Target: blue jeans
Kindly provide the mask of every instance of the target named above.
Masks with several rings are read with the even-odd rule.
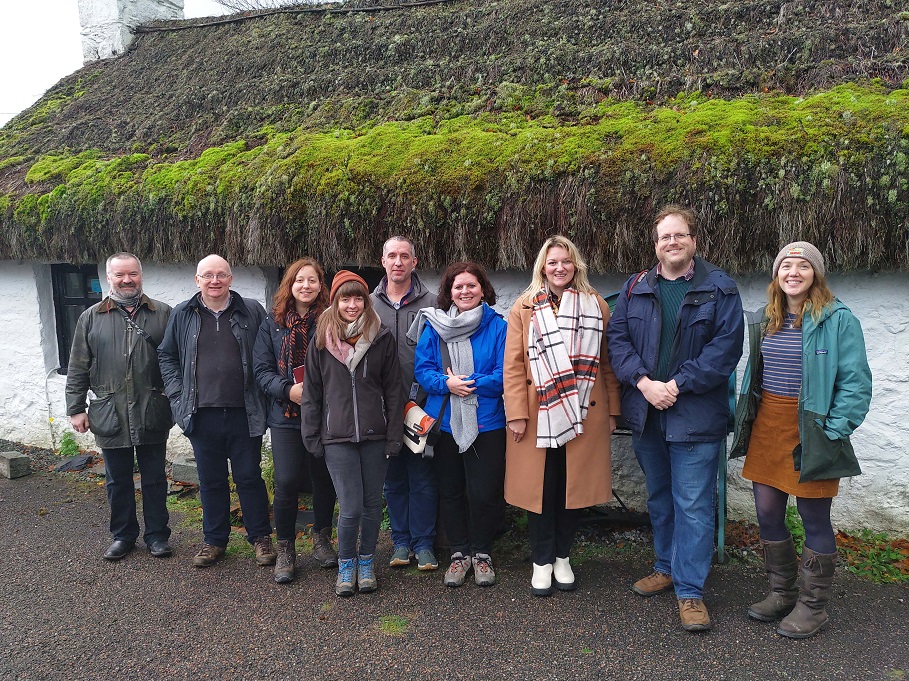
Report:
[[[701,598],[713,556],[716,519],[716,480],[721,442],[666,442],[664,413],[650,408],[642,435],[633,434],[633,445],[638,462],[645,474],[648,497],[647,505],[653,530],[656,559],[655,570],[672,576],[677,598]]]
[[[165,469],[166,441],[158,444],[141,445],[123,448],[102,448],[106,473],[106,490],[110,508],[110,531],[114,540],[135,542],[139,535],[134,480],[134,462],[138,463],[141,479],[142,506],[145,529],[144,540],[146,544],[160,540],[167,540],[171,534],[166,500],[168,485]]]
[[[398,456],[390,458],[384,486],[393,543],[395,547],[406,547],[416,551],[427,549],[432,550],[436,533],[436,520],[438,505],[438,489],[431,459],[425,459],[419,454],[415,454],[404,446]]]
[[[382,486],[388,463],[384,453],[386,441],[381,440],[356,443],[325,444],[325,460],[338,496],[339,513],[337,526],[339,559],[347,559],[374,554],[382,519]]]
[[[262,436],[250,437],[247,416],[244,408],[200,408],[193,416],[189,438],[192,445],[200,481],[200,494],[203,512],[203,531],[205,543],[223,548],[227,546],[230,533],[230,492],[228,478],[228,460],[230,460],[230,471],[239,497],[247,539],[251,542],[272,532],[269,516],[267,490],[261,475],[261,454]]]

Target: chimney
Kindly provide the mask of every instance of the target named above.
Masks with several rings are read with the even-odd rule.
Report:
[[[184,0],[78,0],[84,63],[118,56],[124,53],[134,40],[133,30],[138,26],[152,21],[184,19]]]

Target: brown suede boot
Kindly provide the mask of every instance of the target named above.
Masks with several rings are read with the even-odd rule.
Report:
[[[313,541],[313,550],[312,555],[314,560],[323,568],[330,568],[338,566],[338,559],[337,554],[333,548],[331,538],[332,529],[330,526],[321,529],[318,533],[311,532],[311,536]]]
[[[750,606],[747,613],[750,618],[764,622],[772,622],[790,613],[798,599],[797,579],[798,575],[798,558],[792,536],[782,541],[763,541],[765,568],[770,582],[770,592],[763,600]]]
[[[798,601],[791,613],[781,621],[776,633],[786,637],[799,639],[811,637],[827,625],[828,619],[825,607],[829,599],[829,592],[832,585],[836,562],[837,554],[818,554],[807,547],[803,547],[802,559],[799,582],[799,596]]]
[[[279,540],[277,543],[277,557],[274,570],[274,579],[276,583],[290,583],[294,581],[295,577],[296,549],[294,540]]]

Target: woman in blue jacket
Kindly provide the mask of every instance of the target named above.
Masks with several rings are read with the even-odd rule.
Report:
[[[752,482],[771,593],[747,610],[752,619],[770,622],[783,618],[776,633],[791,638],[808,638],[822,629],[827,623],[826,605],[833,578],[837,552],[830,514],[832,499],[838,492],[839,478],[862,473],[848,437],[863,422],[871,400],[871,379],[861,326],[849,309],[832,295],[825,281],[825,263],[819,250],[808,242],[793,242],[782,249],[776,257],[763,314],[750,325],[751,350],[736,418],[736,435],[731,456],[747,455],[742,475]],[[793,494],[806,532],[801,565],[784,517],[789,496]]]
[[[288,267],[274,296],[272,311],[260,326],[254,348],[254,370],[257,382],[269,401],[267,420],[271,436],[275,491],[273,505],[278,551],[273,579],[280,584],[294,581],[296,554],[296,523],[299,495],[310,481],[313,499],[314,522],[312,527],[313,557],[321,567],[328,568],[337,566],[337,555],[332,546],[332,520],[336,498],[335,490],[324,459],[313,457],[304,446],[300,429],[300,405],[303,387],[301,374],[309,344],[315,332],[317,318],[328,305],[328,294],[323,270],[317,261],[311,258],[301,258]]]
[[[496,294],[483,268],[475,263],[459,262],[448,267],[442,275],[437,308],[425,308],[410,329],[409,338],[418,341],[415,357],[415,378],[428,394],[425,412],[436,417],[447,399],[439,439],[434,449],[433,462],[439,484],[441,519],[449,539],[452,553],[450,565],[442,581],[449,587],[460,587],[472,568],[477,586],[491,586],[496,582],[491,556],[492,543],[503,520],[506,426],[503,398],[503,366],[507,322],[489,306],[496,303]]]

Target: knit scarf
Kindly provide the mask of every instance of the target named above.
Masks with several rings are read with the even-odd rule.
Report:
[[[380,326],[380,320],[374,311],[372,314],[374,321],[368,334],[363,332],[367,325],[367,315],[363,314],[355,321],[348,324],[342,338],[335,337],[330,327],[327,332],[326,347],[336,359],[347,366],[348,370],[352,373],[371,345],[378,333]],[[351,346],[347,339],[359,336],[355,344]]]
[[[597,297],[569,288],[564,290],[557,313],[553,309],[547,289],[542,290],[533,297],[531,319],[528,332],[528,354],[530,366],[539,401],[539,410],[536,447],[541,448],[557,448],[583,433],[583,421],[587,415],[590,393],[598,372],[600,348],[604,324]]]
[[[141,287],[139,287],[133,296],[122,296],[112,288],[109,292],[109,297],[116,303],[122,307],[131,308],[136,306],[140,301],[143,294]]]
[[[284,315],[283,323],[288,332],[283,339],[277,362],[279,376],[292,379],[292,370],[304,364],[312,329],[316,319],[315,311],[311,308],[302,316],[295,310],[291,310]],[[291,401],[283,402],[284,414],[286,418],[295,418],[299,416],[299,405]]]
[[[484,314],[485,302],[478,307],[459,314],[456,306],[452,305],[447,312],[437,308],[423,308],[408,331],[408,338],[416,342],[422,332],[424,323],[429,323],[447,345],[454,374],[470,376],[474,373],[474,364],[473,351],[470,338],[479,327]],[[451,395],[450,403],[451,409],[450,426],[453,438],[457,444],[461,453],[467,450],[479,434],[477,414],[478,404],[478,396],[474,393],[464,397]],[[443,374],[447,367],[441,367]]]

